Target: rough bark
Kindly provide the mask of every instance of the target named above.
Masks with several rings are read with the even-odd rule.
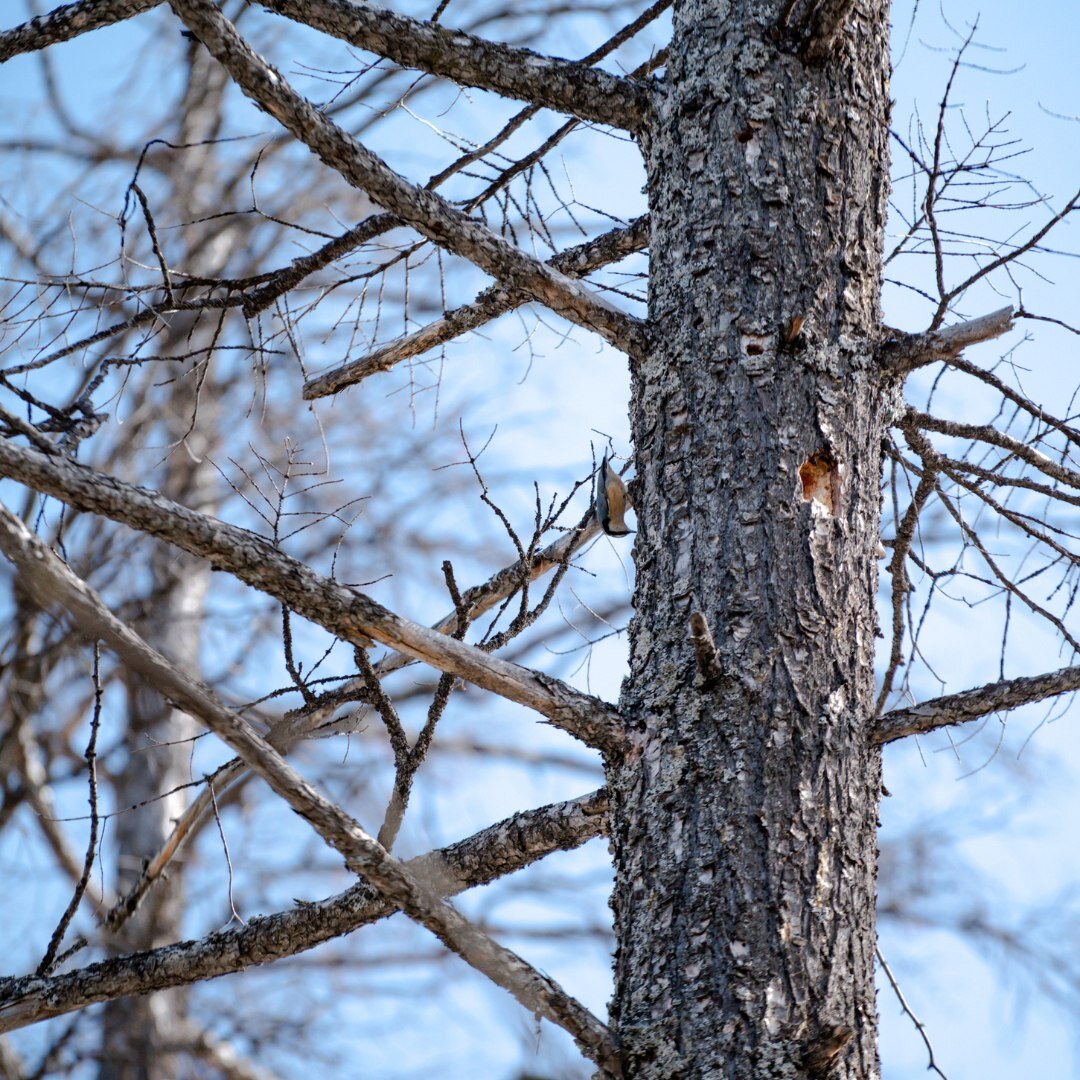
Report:
[[[1000,681],[885,713],[877,722],[874,738],[883,744],[913,735],[929,733],[940,728],[970,722],[993,713],[1006,711],[1080,689],[1080,666],[1073,666],[1042,674]]]
[[[14,516],[3,513],[4,551],[26,570],[36,600],[46,607],[58,601],[87,636],[99,640],[116,653],[127,669],[144,680],[165,698],[210,729],[245,761],[329,846],[342,855],[349,870],[364,876],[382,895],[435,934],[441,942],[510,993],[531,1012],[561,1026],[572,1035],[581,1050],[611,1076],[622,1076],[616,1049],[607,1027],[547,977],[446,905],[428,883],[416,879],[347,813],[316,790],[245,720],[230,711],[206,687],[183,672],[113,615],[100,598]],[[122,1031],[122,1040],[140,1052],[136,1055],[107,1043],[103,1056],[108,1074],[139,1079],[160,1074],[161,1042],[145,1049],[142,1033]],[[24,1003],[7,1007],[16,1019],[26,1013]]]
[[[462,85],[492,90],[509,97],[549,107],[589,121],[635,129],[648,107],[649,91],[643,85],[584,63],[543,56],[530,50],[488,41],[467,33],[412,19],[389,10],[350,0],[262,0],[265,8],[402,65],[448,78]]]
[[[110,24],[133,17],[158,5],[163,0],[79,0],[79,2],[63,5],[0,34],[0,63],[20,54],[38,50]]]
[[[617,950],[614,1016],[629,1077],[721,1077],[758,1080],[815,1075],[828,1055],[830,1076],[871,1080],[878,1075],[874,982],[876,825],[881,765],[871,738],[881,436],[894,393],[879,379],[873,351],[879,332],[880,257],[887,193],[887,9],[882,0],[861,0],[832,56],[810,67],[775,34],[776,5],[746,0],[676,2],[666,90],[644,135],[652,224],[650,302],[653,350],[633,365],[632,422],[636,452],[637,572],[630,673],[621,703],[637,750],[611,769]],[[715,643],[715,671],[705,677],[691,635],[701,644],[703,619]]]
[[[0,979],[0,1031],[8,1031],[122,996],[141,995],[217,977],[292,956],[393,914],[398,908],[363,881],[340,894],[316,903],[301,902],[295,909],[253,918],[241,927],[231,926],[195,941],[182,941],[148,951],[110,959],[47,978]],[[463,840],[406,862],[405,869],[439,895],[448,897],[512,873],[556,851],[574,849],[602,832],[608,794],[602,789],[582,797],[521,812]]]

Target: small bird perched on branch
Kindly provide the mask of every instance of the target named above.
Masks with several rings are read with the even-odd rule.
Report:
[[[606,453],[598,470],[595,499],[595,512],[598,522],[605,533],[611,536],[625,536],[632,532],[627,526],[624,519],[625,512],[629,504],[626,486],[622,479],[609,463]]]

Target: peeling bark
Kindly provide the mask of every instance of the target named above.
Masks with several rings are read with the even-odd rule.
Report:
[[[830,1077],[870,1080],[878,1076],[874,982],[876,825],[881,765],[871,738],[881,439],[894,391],[879,381],[875,361],[887,182],[888,74],[886,6],[878,0],[861,0],[828,63],[810,68],[774,42],[775,4],[684,0],[676,5],[666,93],[644,135],[652,221],[650,307],[653,351],[632,366],[638,514],[636,615],[631,628],[631,672],[621,700],[636,751],[610,770],[618,951],[613,1015],[630,1077],[767,1079],[808,1076],[837,1031],[854,1032],[829,1058]],[[716,678],[694,678],[699,661],[686,626],[695,613],[716,639]]]

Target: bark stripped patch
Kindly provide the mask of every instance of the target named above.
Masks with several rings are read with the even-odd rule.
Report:
[[[839,509],[840,491],[840,470],[837,461],[829,450],[823,449],[810,455],[800,467],[799,473],[802,489],[802,499],[806,502],[815,502],[822,506],[830,515],[835,515]]]

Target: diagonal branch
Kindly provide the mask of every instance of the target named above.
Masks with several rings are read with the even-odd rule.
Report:
[[[557,984],[476,927],[409,872],[339,807],[325,798],[279,755],[248,723],[223,706],[206,687],[184,674],[111,613],[97,595],[14,515],[0,505],[0,547],[19,570],[20,584],[44,609],[58,603],[70,613],[81,631],[106,643],[124,663],[170,701],[197,718],[237,753],[299,816],[305,819],[328,845],[341,854],[350,870],[363,876],[379,893],[431,932],[452,951],[514,996],[520,1004],[570,1032],[582,1051],[611,1075],[621,1075],[617,1049],[607,1028]]]
[[[96,513],[173,544],[269,595],[341,639],[359,645],[368,637],[541,713],[556,726],[609,755],[621,751],[625,739],[619,714],[612,706],[547,675],[499,659],[393,613],[359,591],[326,578],[253,533],[179,505],[151,490],[138,488],[61,458],[51,458],[0,438],[0,473],[86,512]]]
[[[367,883],[358,883],[343,893],[318,903],[305,903],[292,910],[251,919],[246,925],[219,931],[197,941],[188,941],[110,959],[50,978],[0,979],[0,1033],[120,997],[151,992],[214,978],[301,953],[393,914],[398,909]],[[556,851],[573,849],[601,834],[608,804],[605,790],[518,814],[461,841],[404,863],[405,870],[442,896],[450,896],[508,875]]]
[[[1080,689],[1080,666],[1072,666],[1040,675],[1004,680],[966,691],[933,699],[907,708],[893,710],[881,716],[873,730],[873,741],[878,744],[885,744],[911,735],[927,733],[942,727],[969,722],[991,713],[1008,710]]]
[[[940,322],[953,301],[964,294],[971,286],[997,269],[1014,261],[1027,252],[1035,249],[1041,240],[1058,224],[1080,207],[1080,190],[1077,190],[1060,211],[1052,215],[1049,220],[1024,242],[1003,253],[982,266],[963,281],[945,293],[939,273],[939,292],[941,296],[935,321]],[[938,138],[940,142],[942,129],[939,124]]]
[[[214,798],[219,798],[247,773],[242,759],[234,758],[219,768],[208,780],[207,785],[175,820],[171,832],[157,852],[147,860],[137,882],[118,900],[112,902],[105,916],[105,924],[114,932],[130,917],[161,875],[194,828],[211,809]],[[520,588],[524,575],[532,582],[553,569],[566,564],[572,556],[599,533],[600,527],[594,516],[588,523],[565,534],[532,557],[525,569],[520,561],[502,569],[483,584],[468,589],[462,596],[462,603],[474,621]],[[295,741],[323,726],[341,706],[336,694],[332,701],[297,715],[289,714],[271,729],[267,739],[278,750],[287,754]],[[414,662],[408,655],[395,651],[387,654],[375,667],[375,673],[380,680]],[[459,620],[456,609],[434,624],[431,630],[450,635]],[[342,695],[348,695],[363,682],[357,678],[341,688]]]
[[[471,261],[506,286],[526,292],[572,322],[595,331],[624,352],[636,354],[645,346],[642,321],[622,312],[580,284],[502,239],[481,223],[458,210],[430,190],[412,185],[290,87],[278,72],[257,56],[210,0],[170,0],[174,10],[228,72],[244,93],[283,125],[327,165],[385,209],[392,212],[432,242]]]
[[[1052,459],[1031,445],[995,428],[991,425],[975,425],[939,418],[909,407],[895,422],[905,431],[916,429],[935,432],[956,438],[984,442],[1000,448],[1053,479],[1080,492],[1080,472],[1069,468]]]
[[[424,22],[364,3],[347,0],[261,0],[262,7],[349,43],[358,48],[388,58],[403,67],[418,69],[464,85],[482,88],[594,122],[637,131],[651,107],[651,91],[641,82],[597,69],[582,62],[546,57],[530,50],[493,42],[430,22]]]
[[[359,359],[333,371],[309,380],[304,384],[303,397],[309,400],[334,394],[376,373],[390,370],[394,365],[478,328],[529,301],[529,295],[497,285],[482,292],[473,303],[460,307],[425,327],[378,348]],[[559,253],[547,264],[572,277],[580,277],[600,267],[616,261],[647,246],[649,238],[649,217],[644,214],[625,228],[612,230],[602,236]]]
[[[63,5],[44,15],[37,16],[22,24],[7,31],[0,32],[0,63],[22,53],[36,51],[110,24],[127,19],[158,6],[163,0],[79,0],[75,3]]]
[[[878,356],[883,370],[902,376],[933,362],[955,358],[965,347],[1001,336],[1012,328],[1014,313],[1013,306],[1008,306],[981,317],[941,329],[917,334],[904,334],[881,345]]]

